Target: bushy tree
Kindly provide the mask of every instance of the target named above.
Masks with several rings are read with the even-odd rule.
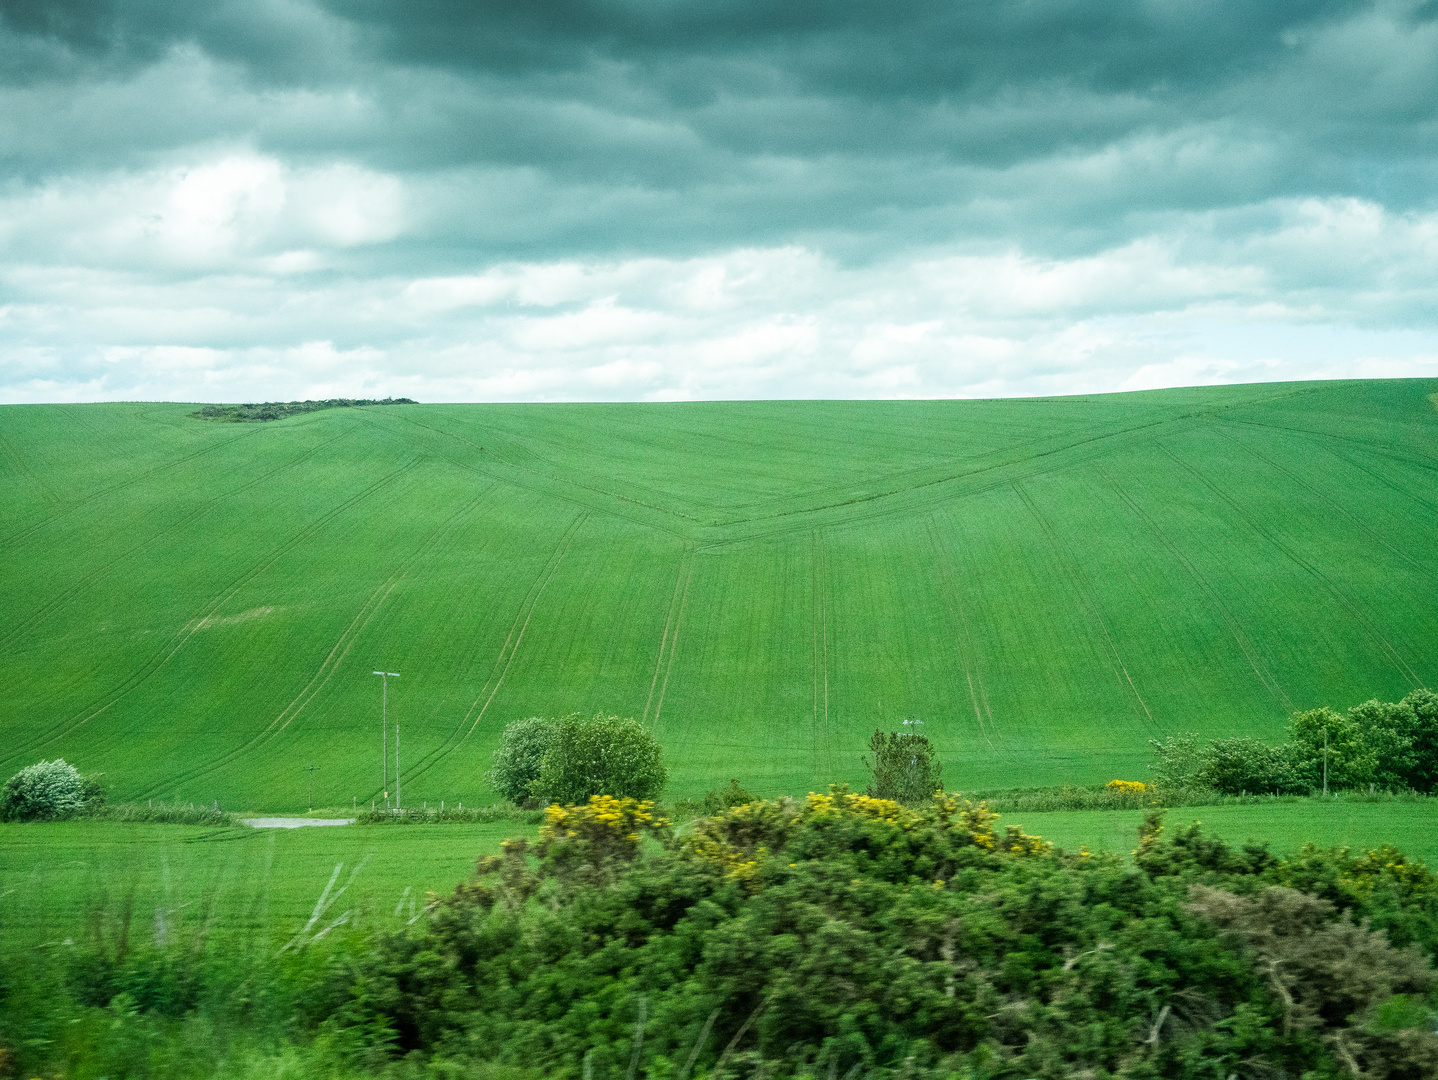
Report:
[[[588,720],[575,714],[556,721],[553,739],[543,756],[539,775],[532,788],[535,794],[546,801],[583,804],[596,794],[643,800],[657,797],[668,779],[658,740],[634,719],[598,714]]]
[[[888,732],[876,730],[870,740],[869,747],[874,756],[873,762],[863,759],[874,779],[866,791],[872,797],[893,800],[909,806],[928,802],[942,786],[941,767],[932,744],[926,735]]]
[[[1399,790],[1414,787],[1417,759],[1413,749],[1417,730],[1417,715],[1407,703],[1384,703],[1374,699],[1348,709],[1348,718],[1357,728],[1375,763],[1371,782],[1386,789]]]
[[[1155,755],[1155,762],[1150,767],[1153,783],[1166,788],[1186,788],[1198,785],[1198,774],[1202,763],[1200,737],[1191,731],[1169,736],[1162,740],[1150,740],[1149,744]]]
[[[553,743],[559,722],[551,718],[537,716],[514,721],[505,727],[499,746],[494,753],[492,766],[486,778],[503,797],[518,805],[535,796],[534,785],[539,778],[544,755]]]
[[[103,792],[96,777],[87,779],[73,766],[61,759],[49,762],[43,761],[22,769],[7,780],[0,792],[0,820],[13,821],[44,820],[66,817],[103,801]]]
[[[1329,789],[1365,786],[1376,781],[1379,763],[1378,756],[1359,723],[1350,716],[1344,716],[1327,707],[1293,713],[1289,723],[1290,738],[1317,786],[1322,786],[1326,771],[1326,782]]]
[[[1290,794],[1306,793],[1312,788],[1303,753],[1291,744],[1275,747],[1249,737],[1214,740],[1203,747],[1199,754],[1199,765],[1195,777],[1198,784],[1228,794],[1256,793]]]
[[[1411,691],[1401,702],[1413,712],[1412,751],[1414,760],[1410,782],[1413,789],[1430,794],[1438,789],[1438,694],[1428,688]]]

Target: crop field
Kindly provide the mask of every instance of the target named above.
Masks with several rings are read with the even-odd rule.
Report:
[[[402,675],[388,684],[406,804],[493,801],[483,775],[504,723],[526,715],[605,711],[642,719],[664,743],[676,799],[737,777],[762,795],[862,782],[867,735],[914,719],[937,744],[952,789],[1142,779],[1148,739],[1177,731],[1276,737],[1294,708],[1394,698],[1438,678],[1438,383],[1404,380],[1235,386],[1032,400],[561,405],[405,405],[327,410],[256,425],[194,419],[192,404],[125,404],[0,407],[0,574],[1,773],[56,755],[105,776],[112,795],[281,812],[316,806],[366,806],[382,789],[379,667]]]

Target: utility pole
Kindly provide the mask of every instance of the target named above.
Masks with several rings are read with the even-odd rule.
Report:
[[[309,774],[308,781],[308,793],[307,804],[309,812],[313,810],[313,799],[312,795],[313,787],[313,773],[319,766],[312,765],[303,770]]]
[[[389,806],[389,797],[387,787],[388,774],[387,761],[387,677],[399,677],[399,673],[393,673],[377,670],[372,673],[382,677],[382,782],[383,794],[387,810]]]
[[[396,810],[402,809],[400,783],[401,785],[399,750],[399,726],[397,722],[395,739],[396,751],[395,755],[396,761],[396,795],[395,806]]]
[[[1323,779],[1323,797],[1326,799],[1328,795],[1328,755],[1329,751],[1328,742],[1328,732],[1325,726],[1324,735]]]

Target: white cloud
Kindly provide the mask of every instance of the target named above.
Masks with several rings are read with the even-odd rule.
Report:
[[[427,400],[877,396],[999,396],[1302,377],[1438,373],[1437,308],[1438,213],[1392,213],[1373,203],[1349,198],[1291,200],[1164,218],[1149,235],[1090,255],[1039,258],[1014,249],[982,253],[941,250],[849,266],[803,246],[744,247],[693,258],[504,261],[451,275],[399,277],[346,270],[355,248],[404,233],[406,195],[399,180],[357,169],[296,169],[264,156],[233,153],[203,165],[11,195],[0,203],[11,249],[25,256],[0,268],[0,339],[13,344],[0,357],[0,398],[9,401],[114,398],[233,400],[401,394]],[[148,252],[143,266],[100,268],[75,256],[88,244],[123,248],[122,240]]]

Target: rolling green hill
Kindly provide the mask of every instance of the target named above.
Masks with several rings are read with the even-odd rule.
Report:
[[[114,797],[181,799],[276,810],[303,807],[311,763],[317,805],[365,803],[380,789],[379,668],[402,673],[390,686],[390,718],[401,722],[405,802],[493,799],[482,776],[502,725],[520,715],[604,710],[643,718],[665,743],[677,795],[738,775],[763,794],[862,780],[861,752],[872,728],[917,718],[940,747],[952,788],[1141,778],[1148,738],[1177,730],[1276,736],[1293,708],[1396,697],[1438,678],[1438,383],[1402,381],[1254,385],[1032,400],[571,405],[409,405],[326,410],[253,426],[206,423],[185,403],[0,407],[1,612],[0,773],[55,755],[106,774]]]

